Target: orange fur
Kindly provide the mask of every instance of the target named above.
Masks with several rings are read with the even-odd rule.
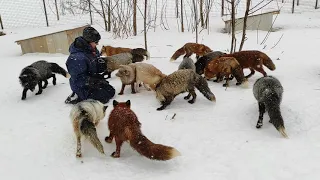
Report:
[[[106,46],[102,46],[101,53],[102,56],[111,56],[113,55],[127,52],[131,52],[132,49],[128,48],[118,47]]]
[[[186,44],[175,52],[172,56],[170,60],[171,61],[173,61],[180,57],[181,55],[185,54],[184,58],[185,57],[189,57],[193,54],[196,54],[198,56],[202,56],[212,51],[209,47],[203,44],[193,43],[186,43]]]
[[[204,74],[207,79],[212,79],[210,78],[216,77],[217,78],[216,82],[220,82],[223,78],[224,77],[226,78],[226,82],[224,85],[224,86],[228,86],[229,76],[232,75],[238,80],[237,85],[240,85],[243,81],[247,81],[246,80],[244,77],[243,71],[239,63],[235,58],[231,57],[221,57],[212,60],[208,63],[204,70]]]
[[[223,55],[222,57],[232,57],[236,58],[238,62],[239,62],[243,69],[248,68],[250,69],[251,73],[247,76],[245,77],[247,78],[251,77],[255,72],[255,70],[261,73],[265,76],[267,76],[267,73],[264,71],[263,66],[264,65],[269,69],[273,71],[274,69],[275,71],[276,67],[270,58],[264,53],[260,51],[254,50],[247,50],[245,51],[235,52],[235,53]]]
[[[146,157],[153,160],[168,160],[180,155],[180,154],[175,148],[159,144],[155,144],[148,139],[147,137],[142,134],[141,129],[141,124],[138,120],[138,118],[134,112],[130,108],[131,104],[130,100],[123,102],[118,102],[114,99],[113,104],[114,109],[111,111],[108,122],[108,126],[110,131],[110,135],[105,138],[106,142],[111,143],[114,137],[116,142],[116,151],[112,153],[112,157],[116,158],[120,157],[120,153],[121,147],[124,141],[129,141],[131,147],[137,151],[137,152]]]

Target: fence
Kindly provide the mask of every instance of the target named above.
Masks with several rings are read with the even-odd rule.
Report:
[[[7,29],[11,28],[26,27],[32,26],[33,27],[40,27],[47,26],[44,5],[45,4],[48,21],[48,25],[51,26],[63,24],[78,23],[91,23],[87,0],[27,0],[0,0],[0,16],[2,19],[3,28]],[[300,4],[295,6],[295,13],[315,11],[316,0],[276,0],[278,1],[268,0],[260,4],[261,0],[252,0],[252,8],[257,4],[262,6],[270,1],[273,1],[265,7],[278,9],[282,6],[281,13],[291,13],[292,9],[292,2],[295,1],[295,4]],[[177,11],[176,2],[180,2],[180,0],[148,0],[149,12],[149,16],[154,16],[156,13],[163,16],[166,18],[175,18],[177,15]],[[205,2],[210,1],[214,3],[210,12],[210,16],[221,16],[221,4],[222,0],[202,0]],[[192,5],[192,0],[183,0],[184,8],[185,18],[189,18],[193,14]],[[103,18],[97,13],[92,13],[93,23],[95,23],[103,25]],[[144,5],[144,0],[138,0],[138,12],[137,19],[142,18],[142,14]],[[91,0],[92,4],[92,11],[97,10],[101,12],[101,8],[100,1],[96,0]],[[239,4],[237,10],[238,13],[243,12],[245,8],[245,1],[238,0]],[[117,4],[122,5],[130,1],[126,0],[111,0],[113,5]],[[228,4],[225,2],[224,8],[227,14]],[[180,10],[180,3],[177,8]],[[58,18],[57,13],[59,16],[59,21]]]

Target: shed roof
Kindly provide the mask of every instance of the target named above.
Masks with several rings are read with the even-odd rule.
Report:
[[[25,32],[19,39],[14,42],[18,43],[20,41],[26,40],[34,38],[48,35],[65,31],[79,28],[87,26],[91,26],[88,24],[70,24],[66,25],[61,25],[52,27],[36,28],[36,30],[33,30],[31,29]]]
[[[280,12],[280,10],[279,9],[269,8],[264,8],[260,10],[253,13],[248,16],[250,17],[257,16],[259,15],[272,13],[273,14],[279,14]],[[223,17],[222,15],[222,20],[225,22],[231,21],[231,15],[224,15]],[[236,18],[235,16],[236,19],[240,19],[244,18],[244,13],[242,14],[236,14]]]

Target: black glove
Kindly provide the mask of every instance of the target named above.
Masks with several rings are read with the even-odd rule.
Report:
[[[98,88],[109,84],[110,83],[103,78],[101,79],[102,78],[93,77],[89,77],[86,83],[87,86],[94,88]]]
[[[107,65],[105,60],[101,57],[98,57],[96,63],[97,61],[97,70],[99,73],[103,72],[107,69]]]

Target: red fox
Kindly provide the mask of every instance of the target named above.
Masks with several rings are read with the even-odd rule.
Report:
[[[185,57],[189,57],[193,54],[195,53],[197,57],[197,59],[201,56],[213,51],[209,48],[209,47],[203,44],[193,43],[186,43],[186,44],[175,52],[172,56],[170,60],[171,61],[173,61],[180,57],[181,55],[185,54],[184,58]]]
[[[248,68],[250,69],[251,73],[245,77],[247,78],[251,77],[255,72],[255,70],[261,73],[265,76],[267,76],[267,74],[263,69],[263,65],[265,65],[268,69],[272,70],[272,71],[276,69],[276,67],[274,63],[272,61],[265,53],[255,50],[248,50],[244,51],[236,52],[235,53],[223,55],[222,57],[232,57],[236,58],[238,62],[239,62],[243,69]]]
[[[150,57],[150,53],[146,50],[142,48],[133,48],[135,49],[121,47],[103,46],[102,45],[101,52],[101,56],[110,56],[122,53],[131,53],[133,56],[133,63],[138,62],[140,62],[144,60],[144,55],[146,58],[147,61]]]
[[[119,158],[120,156],[121,147],[124,141],[129,141],[131,147],[137,151],[137,152],[146,157],[153,160],[168,160],[180,155],[180,152],[175,149],[175,148],[159,144],[155,144],[148,139],[141,131],[141,124],[138,120],[138,118],[135,113],[131,109],[131,104],[130,100],[123,102],[118,102],[114,99],[113,104],[114,109],[111,112],[109,116],[108,125],[110,131],[110,135],[104,139],[107,143],[111,143],[114,137],[116,144],[116,151],[110,155],[115,158]]]
[[[244,78],[243,70],[240,65],[238,61],[235,58],[231,57],[219,57],[221,58],[214,59],[208,63],[204,69],[204,74],[206,78],[210,79],[214,77],[218,78],[214,82],[219,82],[224,78],[222,77],[226,77],[226,81],[223,85],[224,87],[228,86],[229,76],[231,75],[235,77],[237,81],[236,85],[241,85],[239,84],[246,83],[243,85],[247,86],[247,82],[248,83],[246,78]]]

